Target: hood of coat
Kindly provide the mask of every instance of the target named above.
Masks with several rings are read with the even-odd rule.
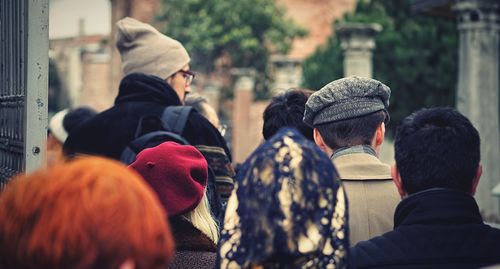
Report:
[[[166,105],[182,105],[182,104],[178,96],[171,86],[166,83],[163,79],[155,76],[138,73],[133,73],[124,77],[120,83],[118,95],[115,100],[115,105],[118,104],[128,102],[151,102]]]

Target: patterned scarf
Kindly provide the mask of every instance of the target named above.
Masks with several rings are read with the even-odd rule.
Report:
[[[291,129],[284,129],[258,148],[246,161],[238,173],[235,188],[229,200],[218,250],[218,268],[345,268],[348,249],[347,201],[337,173],[329,158],[315,145],[306,139],[296,131]]]

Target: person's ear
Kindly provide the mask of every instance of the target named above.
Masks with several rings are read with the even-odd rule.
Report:
[[[478,167],[476,171],[476,174],[473,180],[472,184],[471,195],[474,195],[477,189],[478,183],[479,185],[480,178],[482,174],[482,165],[478,165]]]
[[[403,198],[408,195],[407,194],[403,187],[400,174],[395,164],[392,166],[391,167],[391,175],[394,182],[396,186],[398,192],[401,197],[402,198]]]
[[[168,85],[171,85],[172,83],[173,78],[175,75],[175,74],[171,76],[170,76],[164,80]]]
[[[324,142],[317,128],[314,128],[313,131],[313,137],[314,141],[316,144],[317,145],[321,148],[322,145],[324,145]]]
[[[327,144],[324,141],[318,129],[314,127],[313,132],[313,137],[314,141],[319,148],[328,155],[331,155],[333,152],[333,150],[329,148]]]
[[[384,142],[385,134],[385,124],[383,121],[377,128],[375,134],[375,142],[374,140],[375,146],[379,146]]]

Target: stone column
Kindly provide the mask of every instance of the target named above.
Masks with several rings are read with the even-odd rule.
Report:
[[[70,47],[66,53],[65,51],[67,62],[67,68],[65,71],[66,74],[63,77],[64,84],[68,92],[69,97],[71,105],[74,106],[78,105],[78,102],[82,88],[83,65],[82,58],[82,47],[80,46]]]
[[[255,84],[255,77],[256,73],[254,69],[250,68],[235,68],[230,71],[234,77],[235,84],[234,89],[234,96],[232,122],[232,147],[233,161],[236,163],[244,161],[254,148],[248,143],[249,139],[250,125],[251,122],[250,113],[251,106],[253,102],[253,91]]]
[[[271,57],[272,74],[273,80],[272,86],[273,95],[280,91],[289,89],[290,88],[295,88],[300,87],[301,84],[302,74],[301,60],[293,59],[285,55],[275,55]]]
[[[218,114],[220,107],[220,101],[219,103],[220,95],[220,90],[221,86],[216,83],[209,81],[203,89],[203,90],[199,92],[202,95],[207,98],[208,103]]]
[[[372,58],[372,53],[375,46],[374,36],[382,30],[382,26],[378,24],[350,23],[345,23],[337,26],[336,31],[341,41],[341,46],[344,52],[344,76],[351,76],[355,75],[370,78],[373,76]]]
[[[109,89],[110,56],[109,53],[97,50],[98,51],[88,51],[83,54],[82,65],[82,81],[83,81],[78,105],[90,106],[91,107],[98,111],[102,111],[109,108],[113,105],[113,99],[109,97],[109,92],[102,89]]]
[[[456,13],[458,21],[459,39],[459,69],[457,99],[457,108],[470,119],[481,135],[481,162],[483,166],[483,173],[475,196],[483,215],[487,219],[500,218],[498,200],[492,197],[492,190],[500,181],[500,155],[499,114],[499,44],[500,22],[500,3],[496,0],[458,0],[453,9]]]

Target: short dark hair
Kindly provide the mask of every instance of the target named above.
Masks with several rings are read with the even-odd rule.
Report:
[[[441,108],[422,109],[405,118],[397,130],[395,144],[395,153],[396,165],[399,171],[404,189],[409,194],[432,188],[448,188],[468,192],[472,191],[472,185],[480,160],[480,138],[478,132],[467,118],[453,108]]]
[[[263,114],[263,118],[264,122],[263,127],[263,135],[265,140],[267,140],[277,133],[279,129],[286,126],[296,129],[309,140],[313,141],[313,129],[304,123],[303,120],[305,105],[309,97],[313,92],[306,89],[296,89],[292,88],[272,98],[271,102],[266,108]]]
[[[380,124],[386,120],[386,112],[381,110],[370,114],[355,118],[327,123],[316,126],[326,145],[332,149],[337,149],[343,147],[351,147],[357,145],[367,144],[370,145],[377,129]]]

